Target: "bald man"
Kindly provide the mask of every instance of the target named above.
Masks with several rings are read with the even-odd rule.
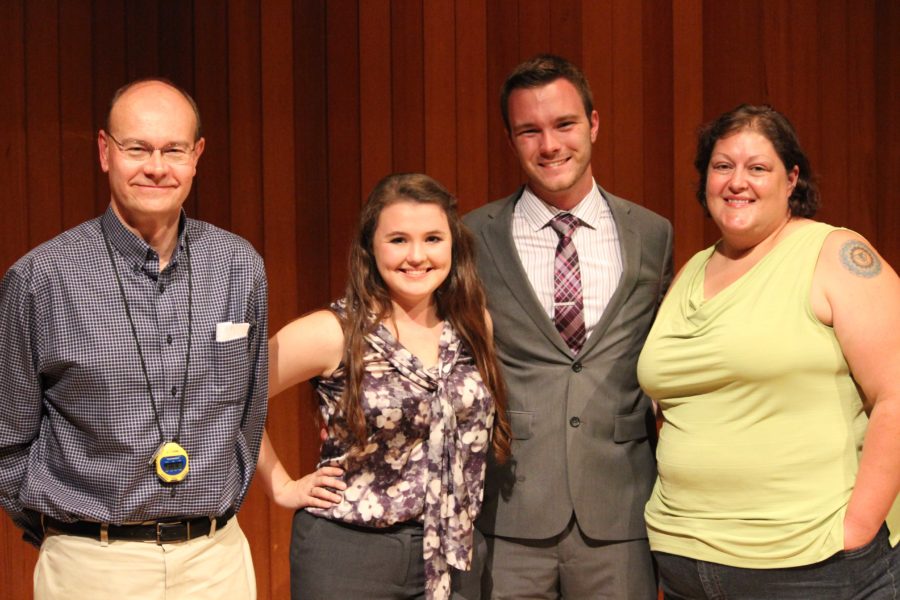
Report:
[[[110,203],[104,215],[78,226],[37,247],[15,263],[0,282],[0,504],[40,552],[34,578],[35,598],[255,599],[255,579],[248,545],[235,517],[244,499],[254,470],[266,414],[267,382],[267,284],[261,259],[246,240],[184,215],[183,207],[205,146],[196,104],[186,92],[166,80],[150,79],[128,83],[113,96],[105,129],[98,132],[99,162],[109,179]]]

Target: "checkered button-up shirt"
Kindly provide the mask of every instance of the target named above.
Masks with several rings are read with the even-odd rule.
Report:
[[[180,516],[218,515],[243,502],[256,463],[267,407],[267,285],[262,260],[245,240],[206,223],[182,217],[179,242],[168,266],[160,273],[158,256],[144,241],[128,231],[109,208],[103,216],[76,227],[31,251],[7,272],[0,285],[0,504],[34,542],[39,536],[32,510],[63,521],[80,520],[121,523]],[[187,233],[193,284],[192,345],[180,442],[190,457],[189,475],[179,484],[162,484],[151,462],[161,442],[137,350],[101,231],[106,230],[143,353],[164,436],[170,441],[177,429],[188,342],[188,272],[184,241]],[[216,324],[227,322],[250,324],[248,336],[228,341],[216,341]]]

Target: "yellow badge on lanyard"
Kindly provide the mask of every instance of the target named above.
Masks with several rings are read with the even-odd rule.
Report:
[[[187,452],[176,442],[165,442],[160,447],[155,456],[155,462],[157,475],[164,483],[175,483],[180,482],[185,479],[189,471],[189,460]]]

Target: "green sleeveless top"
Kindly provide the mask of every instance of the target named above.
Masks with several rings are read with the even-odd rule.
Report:
[[[859,457],[868,421],[860,397],[832,328],[821,323],[810,308],[812,276],[825,238],[836,228],[815,222],[792,232],[745,274],[709,300],[703,298],[705,267],[715,248],[704,249],[690,260],[661,307],[638,362],[638,377],[644,390],[659,403],[665,417],[657,452],[659,475],[645,513],[651,549],[743,568],[777,568],[811,564],[825,559],[843,548],[843,518],[856,477]],[[896,545],[900,524],[900,503],[896,502],[888,522]]]

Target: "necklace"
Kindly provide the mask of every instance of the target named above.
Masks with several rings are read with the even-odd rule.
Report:
[[[155,400],[144,357],[121,279],[116,266],[108,235],[101,223],[101,230],[107,251],[140,361],[141,367],[160,440],[160,445],[149,461],[150,466],[155,464],[157,476],[165,483],[177,483],[185,479],[189,471],[189,458],[187,452],[178,442],[180,437],[183,421],[192,343],[192,273],[187,228],[185,224],[184,243],[188,276],[188,330],[186,359],[179,408],[179,414],[176,432],[172,439],[167,441],[162,429],[159,413]]]

